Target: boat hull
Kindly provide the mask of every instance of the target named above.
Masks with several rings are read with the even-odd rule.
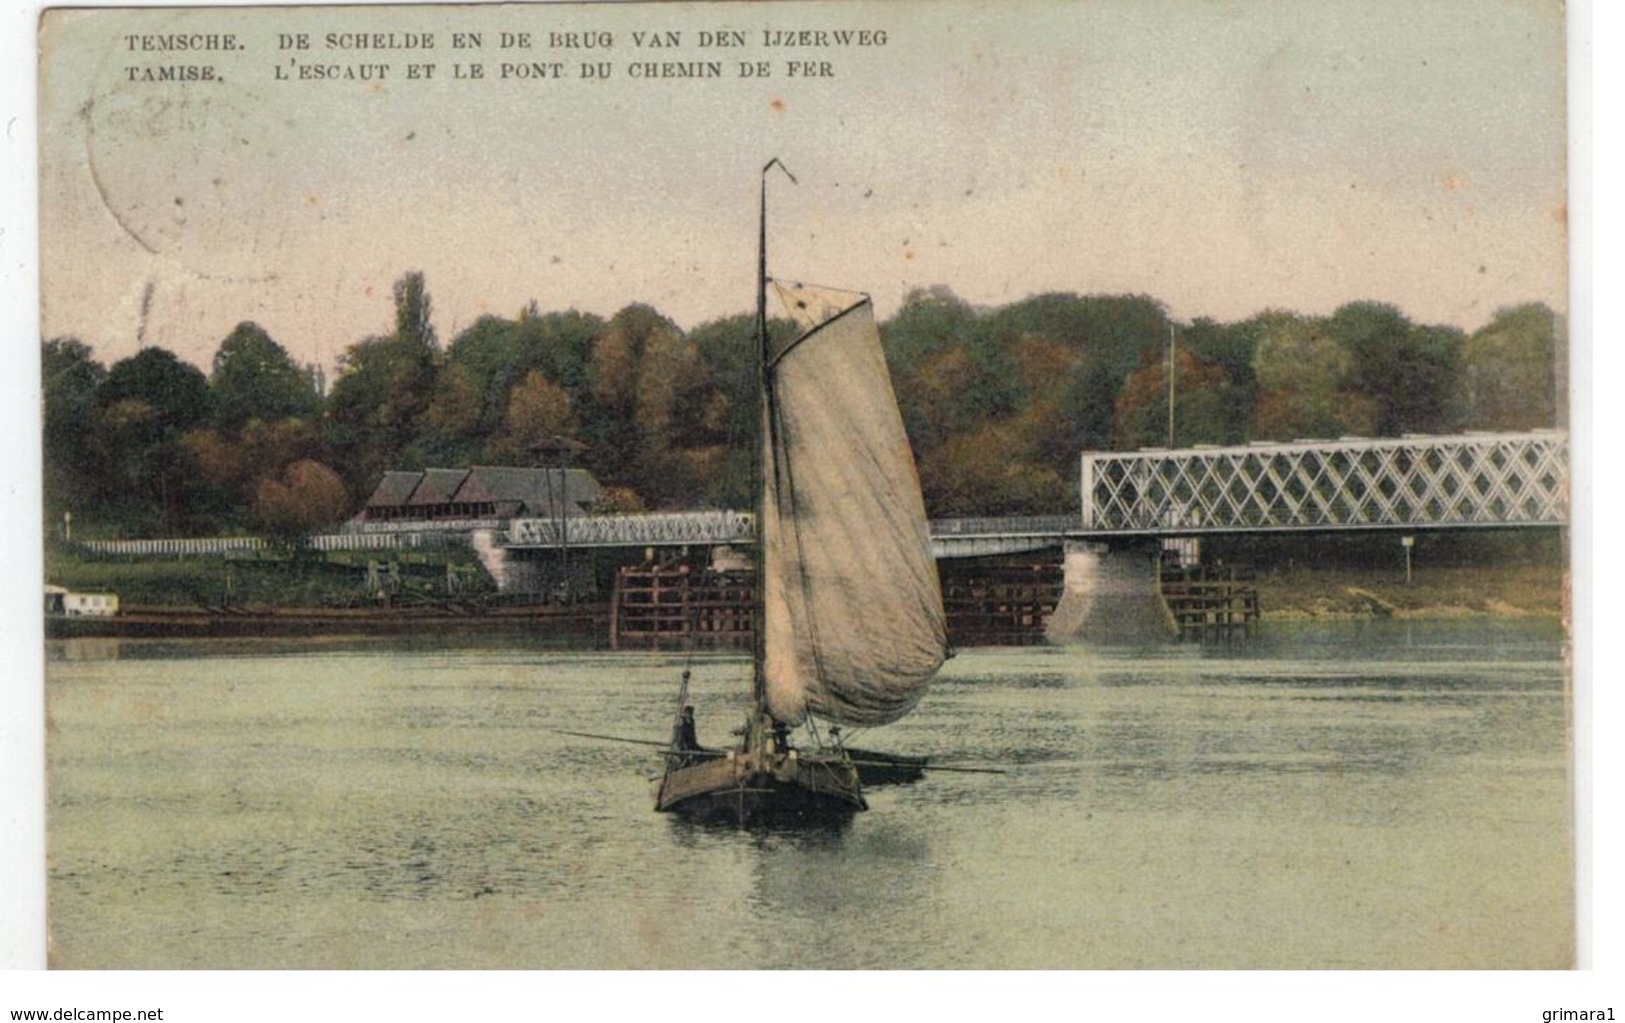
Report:
[[[908,784],[918,781],[922,778],[928,763],[928,757],[897,754],[847,747],[846,752],[857,769],[861,784],[865,787]]]
[[[667,768],[656,793],[656,809],[699,821],[735,824],[739,826],[813,824],[844,819],[866,808],[856,769],[843,758],[822,754],[767,754],[752,756],[739,753],[689,762]]]

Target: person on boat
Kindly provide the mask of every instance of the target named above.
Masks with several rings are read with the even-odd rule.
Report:
[[[776,751],[783,752],[789,750],[789,739],[790,727],[785,723],[774,719],[772,729]]]
[[[694,709],[691,705],[684,705],[680,713],[678,722],[675,728],[672,744],[674,749],[685,752],[698,750],[702,747],[698,743]]]

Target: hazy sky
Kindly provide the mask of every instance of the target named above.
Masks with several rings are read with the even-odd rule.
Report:
[[[645,300],[687,327],[752,307],[757,171],[777,154],[801,181],[772,180],[773,268],[781,276],[871,291],[885,317],[911,288],[943,283],[974,304],[998,304],[1049,290],[1146,293],[1167,303],[1176,318],[1238,319],[1270,306],[1320,314],[1358,297],[1393,302],[1415,319],[1477,328],[1500,306],[1534,299],[1565,307],[1562,8],[1545,0],[1217,2],[902,3],[676,4],[70,12],[49,19],[42,37],[42,333],[79,336],[110,363],[148,342],[203,365],[238,320],[255,319],[297,357],[332,364],[350,342],[391,328],[390,283],[409,268],[425,271],[443,341],[487,311],[512,316],[527,302],[606,314]],[[884,30],[884,46],[766,48],[763,30]],[[290,59],[326,65],[391,64],[385,82],[276,80]],[[433,50],[324,50],[326,33],[434,33]],[[131,51],[130,38],[232,32],[240,51]],[[632,64],[720,60],[723,78],[632,80]],[[212,65],[223,81],[131,82],[162,65]],[[567,78],[500,82],[500,64],[563,61]],[[613,32],[609,50],[547,49],[548,32]],[[744,30],[746,48],[700,49],[700,31]],[[834,78],[787,79],[786,60],[828,61]],[[632,32],[682,32],[676,49],[637,48]],[[531,32],[542,48],[499,51],[502,32]],[[613,64],[607,83],[577,78],[582,61]],[[484,33],[482,50],[452,50],[452,31]],[[772,78],[738,78],[739,61],[770,61]],[[310,35],[311,51],[278,51],[278,35]],[[479,62],[486,79],[453,80],[452,64]],[[406,63],[435,63],[433,80],[405,81]]]

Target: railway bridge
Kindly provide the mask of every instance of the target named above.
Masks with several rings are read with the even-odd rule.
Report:
[[[1081,513],[1069,515],[943,519],[930,522],[931,543],[938,558],[976,557],[1054,547],[1069,541],[1104,542],[1247,533],[1329,533],[1547,527],[1564,527],[1568,517],[1568,435],[1559,431],[1520,432],[1256,443],[1243,446],[1083,453],[1081,460]],[[755,542],[751,516],[735,511],[690,512],[511,520],[495,541],[504,548],[720,546]]]
[[[1081,511],[1075,515],[934,520],[930,525],[932,549],[939,561],[1063,549],[1064,579],[1061,600],[1050,619],[1049,634],[1056,639],[1150,638],[1172,627],[1158,588],[1157,566],[1163,540],[1228,534],[1397,532],[1406,535],[1429,531],[1561,527],[1568,523],[1568,436],[1560,431],[1516,432],[1257,443],[1241,446],[1084,453],[1081,459]],[[659,547],[747,545],[755,541],[751,517],[735,511],[512,521],[501,544],[506,550],[607,546]]]
[[[1560,431],[1364,438],[1084,454],[1081,467],[1081,513],[1076,529],[1065,535],[1065,579],[1062,597],[1049,623],[1050,637],[1095,639],[1120,633],[1139,634],[1167,629],[1159,599],[1154,599],[1158,541],[1165,538],[1250,534],[1321,534],[1395,532],[1407,538],[1420,532],[1566,526],[1569,489],[1567,435]]]

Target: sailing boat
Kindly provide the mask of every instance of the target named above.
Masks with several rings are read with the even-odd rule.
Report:
[[[723,751],[698,745],[684,679],[672,741],[656,794],[657,810],[742,824],[818,819],[865,810],[860,770],[906,773],[924,764],[912,758],[855,757],[840,744],[840,727],[890,724],[911,712],[947,655],[946,623],[916,468],[882,353],[871,301],[864,293],[788,284],[767,277],[766,180],[777,159],[763,168],[758,271],[757,335],[758,381],[762,407],[761,467],[757,498],[757,602],[751,702],[737,745]],[[800,332],[786,344],[769,344],[767,304],[769,285]],[[790,732],[805,723],[812,745],[793,745]]]

